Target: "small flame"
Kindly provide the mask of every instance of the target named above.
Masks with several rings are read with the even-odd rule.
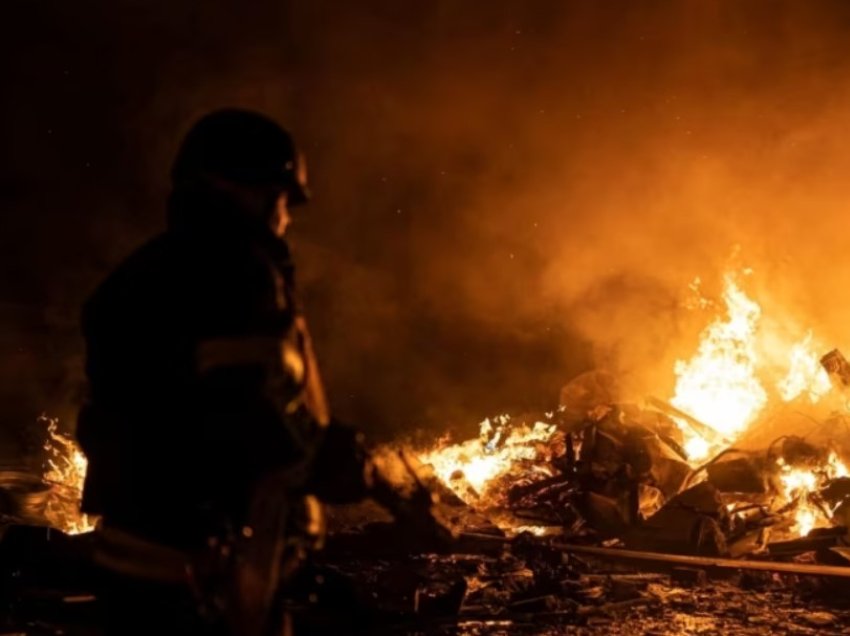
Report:
[[[800,508],[795,516],[795,524],[794,528],[800,536],[807,536],[811,530],[815,528],[818,521],[817,515],[812,508],[807,505],[799,507]]]
[[[46,423],[48,436],[43,446],[48,456],[42,480],[52,485],[53,489],[46,508],[45,515],[50,524],[68,534],[74,535],[94,531],[98,518],[84,514],[80,510],[82,492],[88,465],[87,459],[74,440],[58,431],[58,419],[43,417],[39,420]]]
[[[792,493],[800,491],[809,492],[815,489],[817,485],[818,479],[812,471],[789,469],[786,473],[781,476],[781,481],[785,489],[786,493]]]
[[[697,434],[693,434],[684,442],[684,450],[687,457],[690,461],[699,461],[709,458],[713,446],[703,437]],[[678,418],[674,418],[678,422]]]
[[[524,424],[510,427],[510,416],[501,416],[491,421],[488,417],[480,425],[480,437],[456,444],[445,445],[418,455],[421,462],[432,466],[437,477],[448,486],[463,500],[471,504],[476,503],[488,505],[497,503],[499,496],[494,490],[493,485],[498,478],[510,472],[518,461],[535,459],[540,453],[534,444],[547,442],[557,430],[555,425],[537,422],[530,427]],[[469,492],[468,485],[475,492]]]
[[[524,533],[529,533],[535,536],[540,537],[546,536],[548,533],[548,528],[544,526],[524,525],[520,525],[512,528],[512,532],[516,535]]]
[[[828,374],[821,364],[819,355],[815,350],[812,341],[812,332],[808,331],[803,340],[792,346],[789,358],[789,370],[787,375],[776,385],[782,399],[787,402],[793,400],[804,393],[812,404],[816,403],[831,390],[832,386]]]
[[[817,527],[826,527],[831,525],[831,514],[823,507],[816,504],[814,500],[814,494],[831,480],[848,476],[848,469],[835,453],[831,451],[825,465],[809,468],[791,467],[780,458],[776,461],[780,469],[779,479],[782,486],[782,496],[788,502],[796,502],[794,517],[794,531],[801,536],[805,536],[813,529]]]

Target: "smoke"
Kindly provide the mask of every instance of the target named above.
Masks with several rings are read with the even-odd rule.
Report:
[[[336,413],[378,434],[427,426],[438,428],[471,424],[494,411],[554,406],[561,383],[597,363],[614,369],[634,391],[669,392],[673,360],[692,348],[699,320],[680,306],[689,281],[700,275],[711,292],[738,244],[738,259],[755,270],[750,282],[768,312],[797,329],[811,327],[828,346],[843,344],[849,313],[843,214],[850,195],[850,153],[844,140],[850,124],[846,46],[850,7],[838,0],[758,2],[577,2],[339,1],[321,0],[257,3],[249,9],[217,0],[197,11],[188,3],[19,3],[17,27],[4,34],[16,60],[2,110],[7,149],[0,163],[10,178],[3,204],[15,230],[3,238],[4,260],[26,280],[5,282],[1,294],[17,302],[74,308],[112,265],[163,225],[168,164],[186,127],[207,109],[233,104],[265,110],[293,129],[308,154],[316,199],[296,222],[292,236],[303,294]]]

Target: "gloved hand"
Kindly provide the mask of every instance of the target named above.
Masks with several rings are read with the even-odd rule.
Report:
[[[423,546],[423,549],[443,550],[451,547],[457,539],[457,534],[440,513],[438,498],[420,481],[414,469],[408,463],[403,455],[399,456],[412,481],[412,491],[405,493],[387,483],[378,488],[385,491],[384,501],[394,516],[397,524],[405,537]]]
[[[440,515],[433,505],[432,508],[419,514],[406,517],[397,517],[396,521],[401,533],[400,539],[412,541],[423,550],[430,550],[438,552],[448,551],[456,544],[458,536],[456,531]]]

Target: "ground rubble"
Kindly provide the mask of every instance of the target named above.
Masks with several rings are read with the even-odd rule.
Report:
[[[462,536],[453,547],[416,545],[394,525],[383,521],[357,528],[339,528],[337,515],[327,548],[316,557],[299,582],[294,609],[298,624],[309,626],[314,634],[380,634],[404,636],[495,635],[648,634],[659,636],[689,634],[850,634],[850,581],[770,573],[673,567],[639,568],[618,560],[579,555],[563,550],[558,537],[538,537],[524,533],[510,540],[496,532]],[[97,636],[97,600],[91,593],[87,561],[89,535],[67,537],[35,528],[11,528],[0,544],[3,578],[3,610],[0,614],[0,634]],[[812,552],[794,557],[798,561],[815,560]]]
[[[475,535],[457,547],[466,552],[438,553],[392,553],[385,534],[393,531],[387,526],[372,536],[373,529],[359,530],[359,546],[349,537],[339,545],[332,537],[328,550],[315,570],[330,592],[320,592],[300,608],[305,615],[327,615],[326,607],[354,606],[371,634],[515,634],[707,634],[850,634],[850,580],[782,575],[768,572],[715,571],[697,568],[669,567],[637,568],[615,561],[571,554],[560,547],[558,539],[523,534],[511,540],[488,540],[486,535]],[[340,589],[354,596],[342,603]]]

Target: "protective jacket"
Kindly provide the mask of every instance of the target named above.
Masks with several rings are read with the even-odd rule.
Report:
[[[295,296],[293,269],[286,244],[224,197],[200,189],[172,194],[168,230],[130,256],[94,293],[82,312],[89,394],[78,423],[78,439],[89,460],[83,503],[84,511],[102,515],[106,524],[179,549],[194,549],[223,528],[238,529],[246,522],[251,496],[259,482],[272,472],[285,475],[285,487],[292,498],[313,494],[326,501],[351,501],[365,496],[364,455],[354,433],[331,422],[306,323]]]

